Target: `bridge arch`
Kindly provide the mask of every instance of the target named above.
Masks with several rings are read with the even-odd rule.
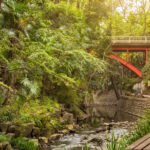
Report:
[[[111,54],[110,56],[109,54],[109,58],[113,59],[119,62],[128,68],[133,72],[140,78],[142,78],[142,74],[140,70],[139,70],[134,66],[128,62],[119,57],[115,55]]]
[[[117,56],[112,54],[108,56],[110,57],[109,58],[113,59],[120,62],[122,64],[128,68],[138,76],[138,77],[143,78],[141,71],[134,66],[130,63],[128,62],[129,52],[144,52],[145,54],[145,64],[147,64],[148,51],[150,51],[150,36],[113,36],[111,37],[112,51],[116,53],[118,52],[122,52],[126,53],[126,60],[124,60],[121,58]]]

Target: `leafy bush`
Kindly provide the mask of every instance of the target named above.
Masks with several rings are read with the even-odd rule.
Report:
[[[27,122],[31,121],[40,127],[43,128],[47,126],[60,126],[59,119],[53,118],[53,113],[55,101],[64,105],[73,112],[80,112],[81,105],[82,105],[86,95],[90,95],[93,90],[104,88],[105,84],[103,77],[107,67],[106,61],[98,58],[99,55],[87,53],[90,46],[96,45],[98,48],[100,44],[94,41],[100,36],[98,32],[96,37],[91,38],[91,33],[92,31],[86,21],[86,17],[82,10],[78,9],[75,5],[69,5],[65,2],[62,2],[56,5],[52,1],[46,0],[43,1],[39,0],[31,0],[33,1],[25,0],[20,1],[18,0],[3,0],[2,4],[0,22],[0,63],[2,67],[0,67],[0,90],[0,104],[4,105],[7,104],[9,105],[0,108],[0,116],[2,120],[7,121]],[[53,103],[44,104],[45,100],[46,96]]]
[[[120,136],[115,137],[114,132],[113,130],[112,133],[109,143],[108,141],[106,145],[107,149],[108,150],[124,150],[126,146],[125,143],[126,145],[125,140],[125,139]]]
[[[7,141],[9,140],[6,136],[0,135],[0,142]]]
[[[20,150],[36,150],[37,149],[37,145],[35,145],[32,141],[28,141],[22,138],[23,137],[17,137],[19,138],[15,138],[11,140],[11,145],[16,147]]]
[[[4,107],[0,110],[0,119],[4,121],[11,121],[20,123],[33,122],[34,124],[42,129],[45,128],[59,128],[60,126],[59,118],[57,117],[55,117],[55,110],[58,109],[59,109],[59,105],[55,102],[47,98],[44,98],[46,99],[42,101],[38,100],[32,100],[22,103],[24,104],[19,104],[19,102],[15,102],[10,105],[8,105]]]

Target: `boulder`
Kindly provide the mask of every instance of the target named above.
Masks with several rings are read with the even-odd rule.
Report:
[[[39,140],[37,139],[30,139],[28,140],[32,142],[37,146],[39,145]]]
[[[74,125],[72,124],[68,124],[70,125],[66,125],[66,127],[69,131],[69,133],[75,133]]]
[[[9,144],[7,146],[6,144],[5,150],[13,150],[12,146]]]
[[[64,112],[63,115],[61,122],[63,124],[73,124],[74,123],[74,119],[73,114],[66,112]]]
[[[63,134],[59,133],[57,134],[50,135],[52,136],[49,138],[49,141],[54,140],[56,140],[63,136]]]
[[[94,143],[98,145],[102,145],[103,143],[103,139],[99,138],[94,138],[89,141],[87,142],[90,143]]]
[[[58,132],[63,134],[64,134],[64,135],[69,133],[70,132],[66,129],[64,129]]]
[[[0,131],[3,132],[7,132],[8,129],[11,124],[10,122],[4,122],[0,123]]]
[[[31,132],[32,137],[39,137],[40,135],[40,128],[36,127],[33,127],[32,134]]]
[[[0,145],[0,150],[13,150],[10,144],[8,143],[10,142],[4,141],[6,142],[1,142]]]
[[[73,130],[74,129],[74,125],[72,124],[68,124],[70,125],[66,125],[66,128],[70,130]]]
[[[55,130],[53,129],[48,129],[46,128],[41,131],[41,135],[48,138],[53,134],[55,133]]]
[[[39,142],[42,144],[48,144],[48,138],[44,137],[39,137]]]
[[[13,133],[9,133],[5,135],[10,139],[14,138],[15,136],[15,134]]]
[[[20,126],[15,125],[11,125],[8,129],[8,133],[14,133],[15,134],[15,138],[16,137],[20,136],[21,132],[21,130]]]
[[[26,137],[31,137],[31,133],[33,129],[34,125],[33,123],[25,123],[27,124],[22,124],[21,127],[21,136]]]
[[[21,136],[26,137],[30,137],[31,135],[32,130],[34,125],[33,123],[25,123],[27,124],[16,125],[12,125],[8,128],[8,132],[10,133],[14,133],[15,135],[15,137]]]

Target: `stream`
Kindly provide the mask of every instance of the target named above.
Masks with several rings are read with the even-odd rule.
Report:
[[[64,136],[58,140],[51,144],[50,148],[47,150],[82,150],[85,145],[89,145],[87,146],[91,149],[89,150],[106,150],[106,144],[108,137],[111,137],[113,130],[115,137],[122,135],[128,134],[128,131],[131,126],[134,126],[134,122],[139,118],[135,118],[135,116],[130,115],[126,113],[119,111],[116,106],[99,106],[96,108],[97,107],[92,107],[87,110],[91,113],[91,117],[86,120],[86,124],[87,123],[91,126],[87,128],[86,127],[82,127],[84,128],[78,130],[73,134],[69,134]],[[118,124],[118,126],[114,126],[114,128],[106,131],[96,132],[101,129],[102,129],[102,122],[106,124],[106,123],[109,124],[113,122],[113,123]],[[103,142],[100,145],[95,142],[92,141],[92,139],[99,139]],[[123,125],[119,125],[123,123],[125,125],[121,126]]]

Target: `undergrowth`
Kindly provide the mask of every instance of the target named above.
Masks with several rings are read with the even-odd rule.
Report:
[[[137,124],[132,131],[129,132],[128,135],[123,136],[115,138],[114,133],[112,133],[112,136],[110,142],[107,143],[107,150],[125,150],[126,147],[130,145],[137,140],[141,138],[147,134],[150,133],[150,109],[148,109],[142,119],[137,122]]]

